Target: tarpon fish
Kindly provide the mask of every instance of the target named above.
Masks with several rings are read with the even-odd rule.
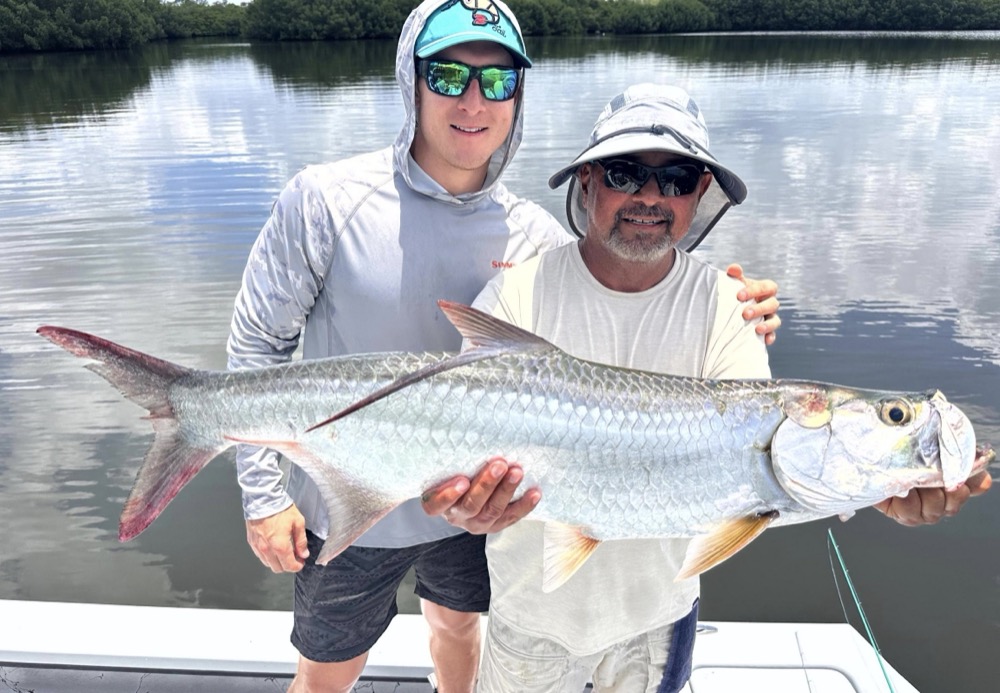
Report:
[[[970,420],[939,392],[901,394],[790,380],[703,380],[611,367],[573,357],[535,335],[466,306],[442,301],[441,308],[467,341],[461,353],[377,353],[303,361],[243,371],[192,370],[75,330],[45,325],[37,332],[74,354],[98,361],[88,366],[149,412],[155,435],[120,517],[119,537],[123,542],[140,534],[199,470],[229,446],[247,444],[275,449],[305,470],[318,485],[330,517],[331,532],[317,560],[325,565],[394,507],[458,473],[471,477],[489,458],[501,457],[521,465],[526,476],[521,488],[540,487],[543,498],[526,520],[545,521],[544,589],[550,592],[569,579],[603,541],[663,537],[693,537],[679,579],[703,572],[741,549],[768,527],[849,514],[915,487],[957,487],[992,459],[992,451],[977,457],[976,438]]]

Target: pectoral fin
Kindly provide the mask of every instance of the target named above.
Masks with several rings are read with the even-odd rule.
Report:
[[[588,559],[600,544],[599,540],[586,535],[581,528],[558,523],[551,522],[544,525],[543,574],[543,593],[550,593],[566,582]]]
[[[698,575],[717,565],[741,550],[757,537],[779,516],[777,510],[766,513],[732,520],[722,524],[710,533],[696,538],[689,544],[684,563],[674,582]]]

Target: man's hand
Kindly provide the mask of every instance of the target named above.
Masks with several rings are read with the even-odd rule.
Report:
[[[905,497],[892,497],[873,506],[885,515],[906,526],[916,526],[936,523],[945,517],[954,516],[971,497],[982,495],[991,487],[993,481],[987,469],[969,478],[964,484],[954,491],[947,491],[942,488],[930,488],[912,489]]]
[[[307,546],[304,517],[294,504],[288,508],[274,515],[257,520],[246,520],[248,543],[261,562],[275,573],[290,572],[297,572],[302,569],[309,554]]]
[[[501,458],[495,458],[488,461],[472,480],[459,475],[425,492],[421,498],[424,511],[429,515],[441,515],[451,524],[474,534],[484,534],[497,532],[509,526],[531,512],[541,499],[541,491],[535,488],[528,490],[518,501],[510,502],[524,476],[521,468],[510,464]]]
[[[747,307],[743,313],[744,319],[748,321],[762,315],[765,320],[756,326],[756,333],[764,335],[766,346],[772,345],[776,339],[776,331],[781,327],[781,319],[777,315],[780,305],[776,297],[778,290],[778,284],[772,280],[755,280],[744,277],[741,265],[733,263],[727,269],[727,275],[743,282],[745,286],[737,295],[738,300],[745,301],[752,299],[756,299],[756,305]]]

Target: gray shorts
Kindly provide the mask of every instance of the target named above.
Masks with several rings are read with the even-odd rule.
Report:
[[[307,531],[309,557],[304,568],[295,575],[294,620],[291,642],[305,658],[318,662],[347,661],[371,649],[397,613],[396,592],[411,565],[416,575],[415,594],[436,604],[461,612],[483,612],[488,610],[490,595],[489,580],[485,552],[485,536],[462,534],[433,542],[397,549],[350,547],[325,566],[315,565],[315,558],[320,552],[323,540]]]
[[[509,626],[494,614],[489,617],[483,658],[477,688],[477,693],[579,693],[591,680],[594,693],[680,693],[691,676],[694,642],[697,626],[698,602],[694,602],[691,613],[677,621],[613,645],[601,651],[588,655],[575,655],[555,641],[522,633]]]

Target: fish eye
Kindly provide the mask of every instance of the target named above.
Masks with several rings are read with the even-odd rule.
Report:
[[[882,401],[879,406],[879,415],[881,420],[887,424],[897,426],[905,425],[909,423],[913,420],[914,414],[913,407],[908,401],[900,399],[888,399]]]

